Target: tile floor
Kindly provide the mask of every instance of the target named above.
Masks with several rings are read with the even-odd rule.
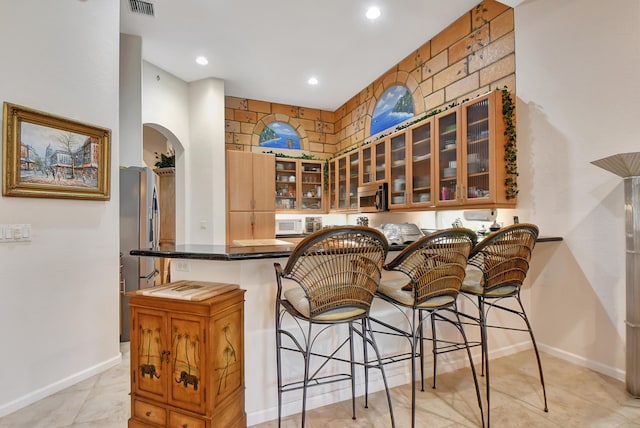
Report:
[[[626,393],[622,382],[546,354],[542,354],[550,413],[542,411],[542,398],[533,351],[525,351],[509,356],[492,360],[491,426],[496,427],[589,427],[606,428],[611,427],[640,428],[640,399],[635,399]],[[120,365],[0,419],[0,428],[125,428],[130,414],[129,389],[129,361],[128,344],[123,344],[123,361]],[[457,371],[439,375],[437,390],[425,384],[425,392],[417,392],[417,427],[438,427],[445,428],[482,426],[469,369],[462,369]],[[357,420],[352,420],[349,401],[308,411],[307,428],[388,427],[390,422],[384,393],[371,394],[368,409],[363,408],[363,398],[357,398]],[[411,394],[409,386],[405,385],[391,390],[397,428],[410,427],[410,406]],[[300,415],[294,415],[283,419],[283,428],[299,427]],[[253,426],[259,428],[277,427],[277,420]]]

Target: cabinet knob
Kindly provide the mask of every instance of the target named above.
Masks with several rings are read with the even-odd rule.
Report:
[[[145,413],[147,417],[150,417],[151,415],[151,411],[148,411]]]

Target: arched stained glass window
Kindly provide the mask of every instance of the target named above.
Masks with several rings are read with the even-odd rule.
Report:
[[[373,135],[383,131],[409,119],[414,116],[413,100],[411,94],[406,87],[399,85],[394,85],[387,89],[378,100],[372,117],[370,134]]]
[[[260,135],[259,145],[262,147],[289,149],[300,149],[300,139],[298,133],[288,124],[280,121],[270,122],[267,126],[265,126]]]

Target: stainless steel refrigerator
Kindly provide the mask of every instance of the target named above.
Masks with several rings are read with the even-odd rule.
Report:
[[[129,299],[124,293],[151,287],[159,273],[155,266],[155,259],[151,257],[132,256],[128,253],[133,249],[157,248],[159,233],[159,205],[154,173],[150,168],[142,167],[129,167],[120,170],[120,251],[122,259],[121,310],[121,342],[130,341],[129,326],[130,320],[128,303]]]

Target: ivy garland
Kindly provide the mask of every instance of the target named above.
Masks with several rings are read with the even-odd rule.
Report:
[[[514,115],[515,105],[508,89],[505,87],[501,89],[502,95],[502,111],[505,128],[504,134],[506,138],[505,147],[505,164],[506,176],[505,180],[506,190],[506,200],[515,199],[519,191],[517,181],[519,174],[517,170],[517,158],[516,135],[516,129],[513,116]]]

